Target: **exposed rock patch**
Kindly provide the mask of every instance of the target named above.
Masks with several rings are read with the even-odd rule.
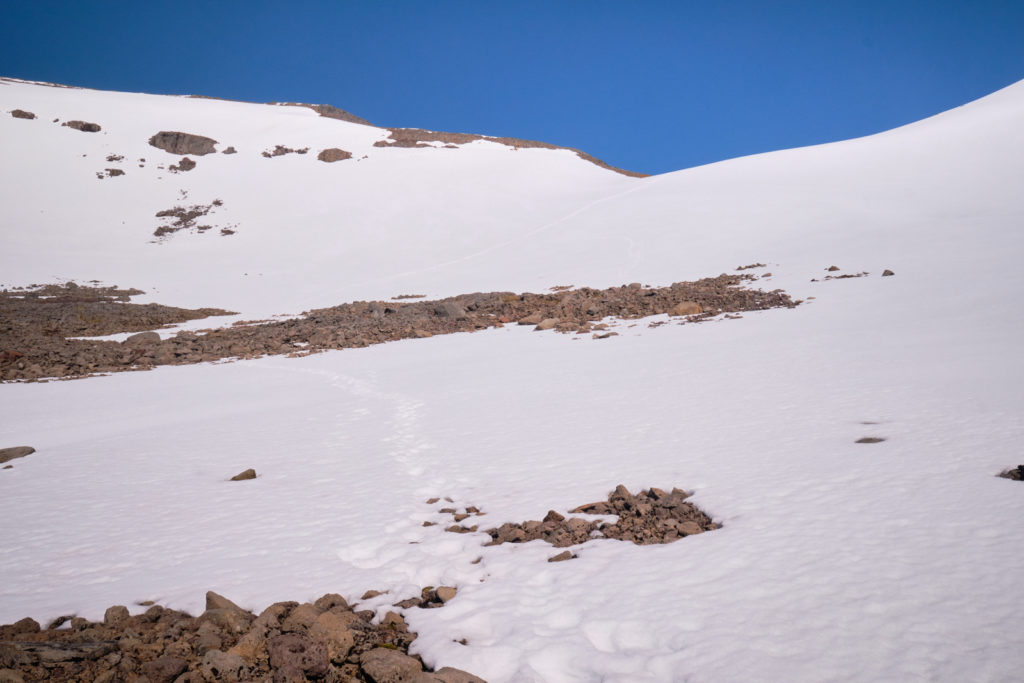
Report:
[[[15,109],[10,112],[12,117],[16,118],[29,120],[36,119],[36,115],[31,112],[19,109]]]
[[[318,155],[317,159],[321,161],[331,163],[352,158],[352,154],[350,152],[337,148],[329,148],[321,151]]]
[[[887,269],[885,269],[882,274],[882,277],[885,277],[894,276],[895,273],[891,270]]]
[[[96,173],[97,178],[102,179],[112,177],[124,176],[126,174],[123,170],[115,168],[108,168],[101,172]]]
[[[0,448],[0,464],[6,463],[12,460],[25,457],[35,452],[35,448],[28,446],[17,446],[17,447]]]
[[[237,150],[232,146],[230,146],[223,150],[222,154],[230,155],[231,154],[237,154]]]
[[[219,143],[214,139],[199,135],[175,131],[161,131],[151,137],[148,141],[150,145],[176,155],[190,155],[201,156],[216,152],[215,145]]]
[[[420,148],[431,147],[430,142],[439,142],[449,146],[465,144],[479,140],[483,140],[508,146],[514,149],[528,148],[565,149],[575,153],[582,159],[606,169],[631,177],[648,177],[648,174],[629,171],[612,166],[584,152],[573,148],[563,147],[544,142],[505,137],[494,137],[475,134],[438,132],[412,128],[392,128],[388,139],[375,141],[374,147],[391,147]]]
[[[157,306],[150,316],[157,323],[140,327],[141,312],[153,306],[120,308],[109,301],[98,301],[92,311],[96,324],[86,324],[73,306],[63,309],[55,305],[62,301],[70,303],[95,294],[52,286],[46,291],[58,293],[56,298],[42,298],[37,294],[0,291],[0,377],[6,380],[69,376],[211,361],[229,357],[244,358],[275,354],[302,355],[329,349],[356,348],[378,343],[496,327],[512,321],[557,320],[554,330],[564,333],[588,333],[605,328],[599,321],[605,317],[638,318],[668,312],[682,302],[695,302],[704,312],[683,317],[679,323],[697,322],[721,313],[797,306],[781,289],[768,292],[740,287],[753,277],[745,275],[725,275],[653,289],[616,287],[600,290],[587,288],[547,294],[497,292],[467,294],[438,301],[358,302],[310,311],[301,318],[213,330],[203,335],[184,333],[132,351],[117,343],[63,338],[152,329],[162,324],[226,313],[217,309],[188,310]],[[179,208],[183,215],[170,214],[178,221],[195,223],[202,213],[192,215],[195,208]]]
[[[735,270],[740,271],[751,269],[760,268],[766,267],[766,264],[762,263],[754,263],[746,265],[738,266]]]
[[[76,120],[70,120],[61,124],[62,126],[67,127],[84,132],[97,132],[101,131],[101,127],[99,124]]]
[[[653,487],[634,495],[620,484],[610,494],[608,500],[581,505],[570,512],[594,515],[618,515],[618,521],[611,523],[574,517],[567,518],[555,511],[549,511],[542,521],[534,520],[518,523],[508,523],[485,531],[493,540],[486,545],[528,542],[534,540],[542,540],[556,547],[568,547],[599,538],[606,538],[629,541],[639,545],[669,543],[688,536],[719,528],[704,512],[686,500],[690,495],[675,487],[670,493]],[[572,558],[564,553],[551,557],[548,561],[562,561]]]
[[[215,227],[205,222],[200,223],[199,219],[207,216],[217,208],[223,206],[222,200],[216,199],[209,204],[196,204],[188,206],[178,206],[157,212],[155,217],[166,219],[153,233],[155,237],[164,237],[183,230],[194,230],[201,233],[209,230]]]
[[[883,437],[864,437],[857,439],[855,443],[862,444],[872,444],[884,442],[886,439]]]
[[[230,481],[240,481],[249,480],[257,478],[256,472],[253,468],[249,468],[231,477]]]
[[[174,173],[185,172],[192,170],[197,166],[196,162],[188,157],[183,157],[178,163],[169,167],[169,170]]]
[[[277,145],[271,150],[264,150],[260,155],[266,158],[278,157],[289,154],[298,154],[302,155],[307,153],[310,149],[308,147],[296,149],[281,145]]]
[[[372,623],[374,611],[355,611],[340,595],[328,594],[312,603],[276,602],[257,616],[213,592],[207,595],[206,611],[196,618],[182,612],[154,605],[142,614],[131,616],[123,605],[109,608],[102,623],[71,617],[71,628],[56,628],[67,622],[61,621],[44,630],[31,618],[0,627],[0,669],[10,671],[3,680],[148,681],[152,683],[202,683],[218,681],[402,681],[464,683],[483,683],[482,679],[466,672],[446,667],[436,672],[424,671],[423,661],[407,652],[415,637],[400,614],[390,611],[379,624]]]

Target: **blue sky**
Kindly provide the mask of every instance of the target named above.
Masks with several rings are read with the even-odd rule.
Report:
[[[193,93],[251,101],[300,101],[333,104],[384,126],[405,126],[536,139],[579,148],[618,166],[654,174],[747,154],[855,137],[902,125],[970,101],[1024,78],[1024,1],[982,1],[690,2],[563,0],[396,2],[377,1],[213,2],[71,2],[4,0],[0,16],[0,75],[104,89],[167,93]]]

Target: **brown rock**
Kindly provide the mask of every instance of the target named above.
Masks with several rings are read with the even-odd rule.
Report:
[[[284,620],[281,624],[281,630],[284,632],[306,632],[317,620],[322,611],[310,604],[306,603],[296,606]]]
[[[457,590],[456,588],[447,586],[441,586],[435,590],[437,597],[441,602],[446,603],[455,597]]]
[[[566,550],[552,557],[548,558],[547,562],[559,562],[569,560],[575,557],[571,551]]]
[[[128,619],[130,616],[128,609],[124,606],[112,606],[105,611],[103,622],[105,626],[114,627]]]
[[[537,312],[521,318],[518,322],[518,324],[523,325],[537,325],[543,321],[543,315],[539,312]]]
[[[329,593],[316,600],[313,604],[319,611],[326,611],[339,606],[346,610],[350,609],[350,608],[347,602],[341,595],[334,593]]]
[[[212,591],[207,591],[205,598],[205,604],[206,610],[217,609],[222,609],[233,610],[242,612],[246,611],[225,597]]]
[[[699,314],[703,312],[702,306],[692,301],[685,301],[677,304],[668,311],[669,315],[674,316],[681,316]]]
[[[99,124],[76,120],[70,120],[72,121],[67,121],[61,124],[63,126],[78,130],[84,132],[98,132],[102,129]]]
[[[353,155],[349,152],[338,148],[329,148],[321,151],[318,155],[318,160],[329,163],[332,163],[337,161],[350,159]]]
[[[169,656],[161,656],[154,660],[147,662],[142,665],[142,673],[153,683],[172,683],[180,674],[184,673],[188,666],[187,662],[183,659]]]
[[[887,269],[883,271],[882,276],[884,277],[889,276],[893,276],[894,274],[895,273],[891,270]]]
[[[199,668],[206,681],[232,683],[248,680],[249,666],[242,658],[237,655],[216,650],[210,650],[204,655]]]
[[[362,670],[374,683],[404,683],[411,680],[422,671],[422,666],[418,660],[395,650],[384,648],[376,648],[363,654],[360,663]]]
[[[237,474],[229,479],[232,481],[238,481],[249,480],[257,478],[257,474],[252,467]]]
[[[126,338],[122,343],[128,346],[137,346],[158,343],[162,340],[158,332],[150,331],[133,334]]]
[[[553,328],[559,324],[560,320],[556,318],[546,318],[537,324],[534,331],[541,331],[548,330]]]
[[[24,446],[20,446],[16,447],[11,447],[0,449],[0,464],[5,463],[11,460],[27,456],[35,452],[34,447]]]
[[[411,683],[487,683],[484,680],[467,672],[449,667],[445,667],[434,672],[422,672],[410,679]]]
[[[253,622],[253,618],[250,613],[238,610],[228,609],[208,609],[199,617],[200,623],[209,623],[220,628],[227,633],[238,634],[246,633],[249,629]]]
[[[12,117],[16,118],[25,119],[31,120],[36,118],[36,115],[34,113],[19,109],[15,109],[10,112]]]
[[[840,270],[840,268],[834,265],[833,265],[825,269],[829,272],[835,272]]]
[[[21,673],[15,670],[5,668],[0,670],[0,683],[24,683],[24,679]]]
[[[368,590],[361,596],[360,600],[369,600],[385,593],[381,591],[372,590]]]
[[[355,644],[355,635],[349,628],[355,620],[351,613],[323,612],[309,630],[309,636],[326,644],[329,661],[340,664],[344,661]]]
[[[216,152],[214,145],[218,144],[216,140],[203,136],[173,131],[162,131],[152,136],[148,141],[150,145],[176,155],[184,155],[188,154],[200,156]]]
[[[267,648],[271,669],[296,669],[302,672],[307,678],[318,678],[326,675],[330,667],[327,648],[322,642],[315,641],[307,636],[295,633],[291,633],[272,638],[267,641]]]

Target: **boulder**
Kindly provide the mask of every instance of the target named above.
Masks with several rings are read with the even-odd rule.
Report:
[[[523,325],[536,325],[542,322],[543,316],[541,312],[536,312],[523,318],[518,321],[518,324]]]
[[[355,644],[355,636],[349,627],[354,623],[350,613],[346,614],[335,612],[323,612],[309,630],[310,636],[325,643],[330,661],[342,664]]]
[[[360,664],[363,671],[374,683],[402,683],[410,681],[422,671],[422,667],[419,661],[414,658],[392,649],[378,647],[362,655]]]
[[[456,588],[447,586],[440,586],[435,591],[438,599],[445,604],[456,596],[457,590]]]
[[[353,156],[350,152],[337,148],[329,148],[321,151],[318,155],[318,160],[329,163],[349,159]]]
[[[318,678],[326,675],[330,667],[327,648],[322,642],[315,641],[307,636],[295,633],[281,635],[267,640],[267,648],[271,669],[295,669],[300,671],[308,678]]]
[[[105,626],[114,627],[128,619],[130,615],[127,607],[118,605],[107,608],[105,612],[103,622]]]
[[[10,112],[12,117],[16,118],[25,119],[31,120],[36,118],[36,115],[34,113],[19,109],[15,109]]]
[[[188,154],[200,156],[216,152],[215,146],[217,141],[207,137],[188,133],[173,131],[161,131],[150,138],[148,142],[150,145],[176,155],[184,155]]]
[[[150,331],[133,334],[126,338],[122,343],[128,346],[137,346],[158,343],[161,341],[160,335],[156,332]]]
[[[5,463],[11,460],[27,456],[35,452],[35,448],[28,446],[19,446],[0,449],[0,464]]]

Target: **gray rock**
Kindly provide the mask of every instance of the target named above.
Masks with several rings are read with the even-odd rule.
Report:
[[[31,120],[36,118],[36,115],[34,113],[19,109],[15,109],[10,112],[12,117],[16,118],[25,119]]]
[[[433,312],[439,317],[455,319],[464,319],[466,316],[466,312],[464,308],[453,301],[449,301],[436,305]]]
[[[99,124],[76,120],[71,120],[63,123],[62,126],[67,127],[84,132],[98,132],[102,129]]]
[[[384,648],[376,648],[363,654],[360,662],[362,670],[375,683],[402,683],[413,680],[422,670],[422,666],[418,660],[395,650]]]
[[[887,269],[883,271],[882,276],[884,277],[889,276],[893,276],[894,272],[888,269]]]
[[[35,452],[34,447],[24,446],[19,446],[0,449],[0,464],[5,463],[11,460],[24,457]]]

